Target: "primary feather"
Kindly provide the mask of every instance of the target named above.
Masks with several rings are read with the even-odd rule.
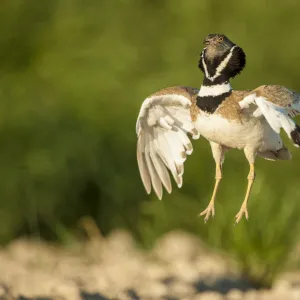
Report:
[[[191,142],[187,134],[190,134],[194,138],[199,138],[199,133],[195,128],[191,119],[190,110],[191,102],[189,98],[180,94],[168,94],[155,95],[148,98],[143,102],[137,121],[136,131],[138,136],[137,153],[139,171],[147,193],[151,193],[151,185],[160,200],[163,193],[162,184],[170,194],[172,189],[171,182],[168,170],[170,171],[178,187],[182,187],[182,177],[184,170],[184,163],[187,154],[190,155],[193,149]]]

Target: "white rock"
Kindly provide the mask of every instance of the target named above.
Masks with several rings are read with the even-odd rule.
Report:
[[[127,232],[123,230],[115,230],[110,234],[106,240],[106,248],[107,246],[109,251],[113,251],[113,255],[127,255],[132,254],[136,252],[136,245],[134,240],[132,236]]]
[[[201,248],[199,239],[194,236],[181,231],[174,231],[169,233],[164,236],[159,240],[157,242],[153,250],[153,251],[159,258],[163,260],[171,263],[175,260],[180,259],[190,260],[195,258],[199,252]]]
[[[281,291],[285,291],[290,289],[291,287],[291,285],[289,281],[283,279],[279,279],[274,282],[272,290]]]
[[[291,290],[291,300],[299,300],[300,298],[300,288],[298,287],[294,288]]]
[[[243,292],[239,291],[241,290],[235,289],[233,289],[229,291],[227,295],[227,299],[230,300],[238,300],[243,299]]]
[[[273,295],[271,290],[264,289],[266,290],[260,290],[259,293],[259,300],[285,300],[283,299],[279,299]],[[288,300],[290,299],[285,299]]]
[[[259,298],[258,292],[254,290],[251,290],[246,292],[245,291],[243,300],[258,300]]]
[[[163,297],[167,295],[167,286],[160,282],[145,282],[142,286],[142,284],[138,287],[136,287],[136,291],[139,296],[147,298],[155,299],[161,297]]]
[[[168,286],[168,294],[170,294],[175,297],[182,299],[182,298],[190,296],[195,294],[196,292],[196,290],[193,285],[189,284],[185,282],[179,281],[175,281]]]
[[[81,300],[81,297],[78,288],[74,286],[70,285],[68,285],[60,284],[60,285],[55,287],[52,291],[54,296],[56,297],[58,296],[66,300]]]
[[[152,262],[147,262],[143,270],[143,275],[147,278],[151,280],[161,280],[167,277],[168,275],[168,265],[160,263]]]
[[[226,275],[229,271],[228,263],[222,258],[216,255],[212,255],[208,256],[207,254],[202,254],[197,256],[194,263],[194,267],[197,268],[198,272],[199,272],[199,276],[204,277],[205,277],[212,274],[217,277],[217,276],[220,277]],[[229,270],[232,271],[232,268]]]
[[[176,259],[178,260],[174,260],[172,264],[170,266],[170,272],[171,270],[173,276],[178,278],[184,281],[189,282],[194,282],[198,280],[199,278],[199,273],[197,269],[195,268],[193,264],[185,260],[181,259],[182,260]]]
[[[197,300],[222,300],[226,299],[225,297],[220,294],[216,292],[206,292],[198,294],[192,298],[190,299]]]

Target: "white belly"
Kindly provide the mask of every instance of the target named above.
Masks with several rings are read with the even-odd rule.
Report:
[[[195,122],[195,126],[202,136],[209,140],[231,148],[235,148],[242,149],[248,146],[256,149],[261,152],[269,150],[275,151],[281,149],[283,144],[280,137],[268,124],[265,119],[252,117],[243,119],[242,121],[228,120],[216,114],[207,114],[201,113]]]

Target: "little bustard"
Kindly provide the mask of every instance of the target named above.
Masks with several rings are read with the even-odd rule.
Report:
[[[204,41],[206,46],[201,52],[199,66],[204,76],[203,82],[200,89],[180,86],[166,88],[159,91],[146,98],[142,104],[137,120],[136,131],[138,137],[137,148],[137,159],[141,177],[146,190],[149,195],[152,186],[159,199],[163,198],[163,185],[170,194],[172,189],[169,171],[173,176],[178,188],[182,186],[183,165],[187,155],[191,155],[193,148],[188,136],[191,135],[195,140],[202,136],[210,142],[212,152],[216,165],[214,190],[210,201],[207,207],[200,215],[204,217],[205,222],[215,214],[214,204],[216,195],[222,175],[222,165],[224,161],[226,151],[232,148],[243,149],[250,166],[246,194],[241,207],[235,218],[237,224],[244,214],[248,220],[247,203],[255,176],[254,162],[257,155],[269,160],[286,160],[291,159],[291,154],[282,141],[280,134],[281,127],[286,132],[296,146],[300,146],[300,127],[291,119],[300,113],[300,94],[281,86],[273,85],[264,85],[253,90],[241,91],[233,90],[229,81],[242,71],[246,63],[246,57],[244,51],[222,34],[209,34]]]

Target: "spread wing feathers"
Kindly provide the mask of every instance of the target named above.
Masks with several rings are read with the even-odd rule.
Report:
[[[182,186],[182,176],[184,172],[184,166],[183,164],[186,159],[186,155],[190,155],[194,151],[188,135],[189,134],[195,139],[201,137],[192,122],[190,114],[190,107],[191,103],[189,99],[181,95],[170,94],[168,95],[160,95],[147,98],[143,103],[138,118],[136,126],[136,132],[138,137],[137,148],[137,157],[138,165],[142,181],[148,194],[151,192],[152,186],[159,199],[162,199],[163,191],[163,185],[169,194],[172,190],[171,180],[168,170],[169,170],[179,188]]]
[[[291,136],[291,132],[296,128],[296,124],[292,119],[295,115],[299,114],[300,103],[291,103],[289,107],[283,107],[269,101],[264,97],[256,97],[255,94],[251,94],[238,103],[242,109],[248,108],[252,104],[256,105],[253,114],[255,117],[259,117],[263,115],[269,124],[275,132],[280,133],[280,129],[283,128],[290,138]]]

